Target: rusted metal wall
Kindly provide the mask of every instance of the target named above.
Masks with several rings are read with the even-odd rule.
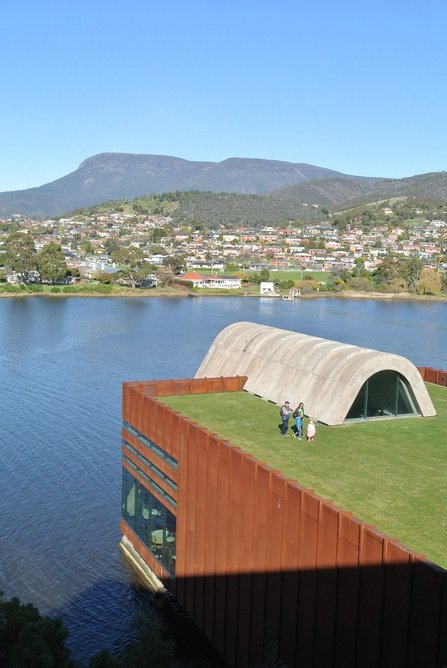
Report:
[[[124,385],[123,416],[178,459],[177,561],[175,582],[165,577],[166,585],[231,666],[285,665],[303,668],[356,668],[439,668],[447,663],[447,572],[399,544],[291,480],[157,402],[153,396],[194,392],[194,380]],[[221,387],[242,388],[243,379],[233,383],[228,379],[214,379],[209,384],[210,391],[222,391]],[[152,557],[142,553],[151,566]]]
[[[444,386],[447,386],[447,371],[434,369],[430,367],[417,367],[424,381]]]

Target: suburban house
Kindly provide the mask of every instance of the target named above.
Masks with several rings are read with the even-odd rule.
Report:
[[[241,281],[238,277],[218,275],[209,275],[199,274],[195,272],[189,272],[181,276],[179,280],[192,283],[194,288],[210,288],[233,289],[239,289],[241,286]]]

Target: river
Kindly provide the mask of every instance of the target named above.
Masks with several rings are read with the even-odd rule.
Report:
[[[83,662],[103,647],[113,651],[123,646],[131,635],[131,620],[141,600],[118,550],[121,485],[120,457],[121,391],[122,381],[193,376],[218,331],[236,321],[251,321],[403,355],[418,365],[447,369],[447,304],[443,302],[353,300],[326,298],[285,302],[273,299],[219,297],[186,299],[49,298],[0,299],[1,442],[0,447],[1,528],[0,557],[0,587],[6,597],[19,596],[22,601],[35,603],[43,613],[61,616],[69,631],[69,645],[76,660]]]

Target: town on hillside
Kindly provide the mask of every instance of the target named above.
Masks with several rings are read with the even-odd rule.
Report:
[[[130,287],[154,287],[180,281],[192,288],[237,288],[254,277],[272,281],[276,288],[304,287],[304,292],[323,289],[340,291],[346,289],[360,291],[382,290],[396,293],[410,291],[426,294],[438,294],[446,289],[447,251],[447,207],[387,203],[340,214],[327,214],[325,221],[312,223],[290,222],[280,226],[246,227],[229,222],[226,226],[180,221],[165,213],[141,213],[138,206],[118,207],[96,213],[79,213],[49,220],[35,220],[16,215],[0,221],[0,284],[50,284],[55,292],[72,283],[108,285],[126,285]],[[287,281],[285,272],[295,272],[292,280]],[[324,281],[320,272],[326,272]]]

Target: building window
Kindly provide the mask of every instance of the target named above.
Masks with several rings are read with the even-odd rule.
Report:
[[[154,452],[161,458],[167,462],[173,469],[178,469],[178,461],[152,441],[145,436],[126,421],[123,421],[123,425],[124,429],[128,431],[133,436],[141,443],[150,449]]]
[[[176,500],[161,487],[155,480],[151,478],[139,467],[128,457],[124,454],[123,459],[129,468],[133,469],[140,477],[162,497],[174,508],[176,508]]]
[[[129,451],[156,476],[164,482],[175,491],[177,491],[177,485],[172,478],[168,476],[145,457],[139,452],[129,443],[123,438],[123,445],[125,449]]]
[[[351,407],[347,415],[346,420],[393,417],[408,415],[416,415],[420,414],[419,408],[409,383],[402,375],[394,371],[381,371],[370,377],[363,385]]]
[[[123,468],[122,501],[122,518],[150,551],[154,557],[171,575],[175,575],[176,549],[176,517],[148,491],[130,472]]]

